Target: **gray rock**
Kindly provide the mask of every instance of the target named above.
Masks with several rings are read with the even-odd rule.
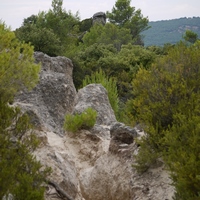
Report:
[[[47,165],[52,168],[52,172],[49,178],[47,179],[51,181],[49,182],[55,183],[64,191],[69,194],[69,196],[73,198],[74,199],[78,192],[78,177],[77,173],[78,173],[77,169],[65,146],[64,137],[65,136],[61,137],[59,135],[52,132],[46,132],[45,135],[47,143],[39,148],[41,149],[37,149],[35,153],[36,157],[40,160],[42,164],[46,166]],[[56,193],[53,189],[52,184],[48,185],[48,194],[53,197],[51,193]],[[47,200],[52,199],[50,198],[44,198]],[[52,198],[53,200],[57,199],[58,198]],[[40,132],[37,134],[41,134]]]
[[[95,166],[88,169],[82,171],[80,175],[80,184],[81,192],[84,198],[84,199],[91,200],[134,200],[133,195],[131,192],[131,187],[130,182],[131,178],[131,174],[129,170],[127,170],[127,165],[124,160],[122,161],[117,157],[115,155],[109,154],[104,154],[96,161]]]
[[[59,57],[50,57],[43,53],[39,52],[35,52],[34,56],[37,63],[41,62],[42,66],[40,74],[40,79],[38,85],[31,91],[22,91],[15,99],[15,104],[18,104],[22,109],[22,110],[34,113],[34,119],[31,120],[33,121],[38,118],[36,126],[39,124],[42,127],[46,127],[49,131],[53,131],[62,134],[63,132],[63,126],[64,118],[65,114],[71,112],[73,107],[73,103],[76,95],[76,91],[73,83],[72,74],[73,66],[71,60],[67,58],[58,56]]]
[[[132,144],[134,140],[135,137],[137,137],[137,133],[135,129],[131,127],[127,126],[122,123],[117,122],[113,124],[112,125],[110,129],[111,140],[110,142],[109,151],[116,154],[119,154],[119,151],[125,147],[128,147],[128,145]],[[128,154],[127,156],[129,156]]]
[[[103,12],[98,12],[94,14],[92,18],[93,20],[93,24],[98,23],[100,23],[104,25],[106,24],[106,14]]]
[[[133,143],[134,138],[137,137],[137,132],[134,128],[127,126],[122,123],[117,122],[117,123],[112,124],[111,129],[110,127],[110,132],[112,140],[116,140],[121,142],[122,143],[129,144]]]
[[[115,117],[114,112],[109,102],[106,89],[100,84],[91,84],[79,90],[76,97],[76,101],[73,113],[81,113],[86,109],[89,107],[90,107],[96,110],[98,114],[96,124],[101,125],[110,125],[114,122],[116,122],[116,118]]]

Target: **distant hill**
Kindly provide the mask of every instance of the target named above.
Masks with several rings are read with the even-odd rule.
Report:
[[[161,46],[167,43],[169,43],[174,44],[181,40],[183,35],[187,29],[188,29],[198,34],[199,38],[200,38],[200,17],[186,18],[187,17],[184,18],[158,21],[154,22],[149,22],[149,26],[151,26],[152,27],[142,33],[145,37],[144,38],[144,42],[145,46],[149,46],[154,45]]]

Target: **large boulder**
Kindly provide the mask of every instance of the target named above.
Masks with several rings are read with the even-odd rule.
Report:
[[[73,112],[73,113],[77,113],[79,114],[89,107],[90,107],[96,110],[98,114],[96,124],[101,125],[110,125],[114,122],[116,122],[116,118],[115,117],[114,112],[109,102],[109,101],[106,89],[100,84],[90,84],[85,87],[79,90],[76,97],[75,106]]]
[[[43,129],[47,129],[48,131],[52,131],[62,135],[63,131],[63,126],[64,118],[65,114],[72,111],[73,105],[75,99],[76,93],[72,77],[72,73],[73,67],[71,60],[65,57],[51,57],[41,52],[35,52],[34,55],[36,63],[41,63],[42,67],[41,68],[40,77],[38,85],[31,91],[22,91],[15,99],[15,104],[21,107],[24,112],[31,113],[32,121],[35,121],[36,128]]]

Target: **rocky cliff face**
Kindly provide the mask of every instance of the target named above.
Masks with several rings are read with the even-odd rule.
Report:
[[[20,92],[22,93],[16,97],[15,102],[25,111],[32,115],[32,119],[37,127],[38,129],[52,131],[58,134],[63,134],[63,130],[62,128],[65,114],[72,112],[74,102],[76,95],[76,91],[73,83],[72,76],[73,65],[70,59],[63,57],[50,57],[40,52],[35,52],[34,56],[37,63],[41,62],[42,68],[40,74],[40,79],[38,84],[31,92],[27,91]]]
[[[52,58],[40,52],[35,53],[36,62],[42,62],[42,69],[40,75],[40,80],[36,88],[32,92],[24,91],[16,97],[15,104],[21,107],[23,111],[29,114],[33,123],[36,125],[36,132],[42,143],[35,153],[36,156],[43,164],[51,167],[53,171],[46,189],[45,200],[52,200],[58,199],[89,200],[151,200],[172,199],[173,191],[173,187],[169,185],[170,181],[162,163],[156,167],[143,174],[139,174],[131,167],[134,160],[132,155],[138,151],[138,147],[133,140],[141,133],[135,128],[128,127],[121,123],[117,122],[112,109],[109,103],[106,90],[99,84],[91,84],[76,92],[72,78],[72,71],[73,67],[71,62],[68,58],[60,57]],[[91,107],[98,111],[97,124],[90,130],[82,130],[75,134],[64,132],[63,128],[64,115],[67,113],[81,113],[86,107]]]

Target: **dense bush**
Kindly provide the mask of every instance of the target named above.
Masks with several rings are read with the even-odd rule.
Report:
[[[101,68],[107,77],[111,77],[115,78],[117,86],[118,93],[120,101],[125,102],[132,97],[132,87],[131,82],[137,72],[139,68],[143,67],[147,69],[150,67],[156,56],[155,53],[142,47],[143,46],[129,44],[125,45],[122,45],[121,50],[118,52],[111,43],[108,45],[104,44],[93,44],[86,49],[80,51],[76,55],[73,60],[75,64],[73,76],[76,88],[81,88],[81,83],[80,79],[84,79],[86,75],[90,75],[89,76],[97,71]]]
[[[5,24],[0,22],[0,99],[5,101],[10,101],[18,91],[25,87],[29,89],[33,88],[36,84],[38,80],[38,74],[40,70],[40,65],[34,63],[33,52],[33,48],[28,44],[24,44],[23,42],[19,42],[15,36],[15,34],[8,29]]]
[[[70,11],[68,13],[63,7],[63,0],[52,0],[52,8],[47,11],[42,11],[37,14],[39,15],[32,15],[24,20],[22,26],[15,31],[16,35],[19,40],[27,43],[31,43],[34,47],[34,51],[41,51],[51,56],[64,55],[66,51],[68,52],[73,50],[74,47],[78,41],[78,28],[77,28],[79,20],[78,14],[73,15]]]
[[[38,141],[33,131],[27,115],[21,113],[20,109],[10,106],[9,103],[13,101],[14,95],[25,87],[29,89],[33,88],[36,84],[38,80],[38,74],[40,69],[40,65],[34,63],[33,52],[33,48],[28,44],[21,43],[16,39],[15,34],[8,29],[3,23],[0,23],[0,98],[0,199],[11,193],[14,199],[19,200],[43,200],[45,188],[44,183],[50,170],[41,165],[41,163],[37,161],[34,155],[32,154],[38,145]]]
[[[142,163],[141,169],[149,165],[152,154],[158,156],[162,156],[171,173],[171,177],[176,188],[176,199],[187,199],[194,200],[199,198],[200,191],[199,189],[200,181],[199,177],[200,161],[200,136],[199,132],[200,112],[199,102],[200,96],[200,88],[199,84],[200,70],[200,46],[198,41],[196,44],[189,46],[181,43],[170,49],[167,55],[158,59],[156,63],[148,70],[141,68],[133,81],[133,91],[135,98],[128,103],[133,106],[131,113],[136,121],[145,125],[144,128],[147,134],[140,143],[141,143],[141,150],[137,156],[137,160]],[[150,151],[144,151],[146,147],[150,148]]]
[[[83,129],[89,129],[93,127],[95,125],[96,121],[97,113],[94,109],[91,108],[87,108],[84,112],[80,114],[76,114],[74,115],[68,114],[65,116],[64,129],[71,132],[76,133],[78,130]]]
[[[200,94],[192,96],[189,101],[187,105],[185,105],[183,110],[181,110],[174,115],[174,121],[173,125],[170,129],[165,131],[165,143],[168,147],[164,153],[164,159],[171,173],[171,177],[174,185],[176,189],[175,200],[193,200],[200,199],[200,170],[199,172],[200,166],[200,104],[199,100],[200,98]]]

